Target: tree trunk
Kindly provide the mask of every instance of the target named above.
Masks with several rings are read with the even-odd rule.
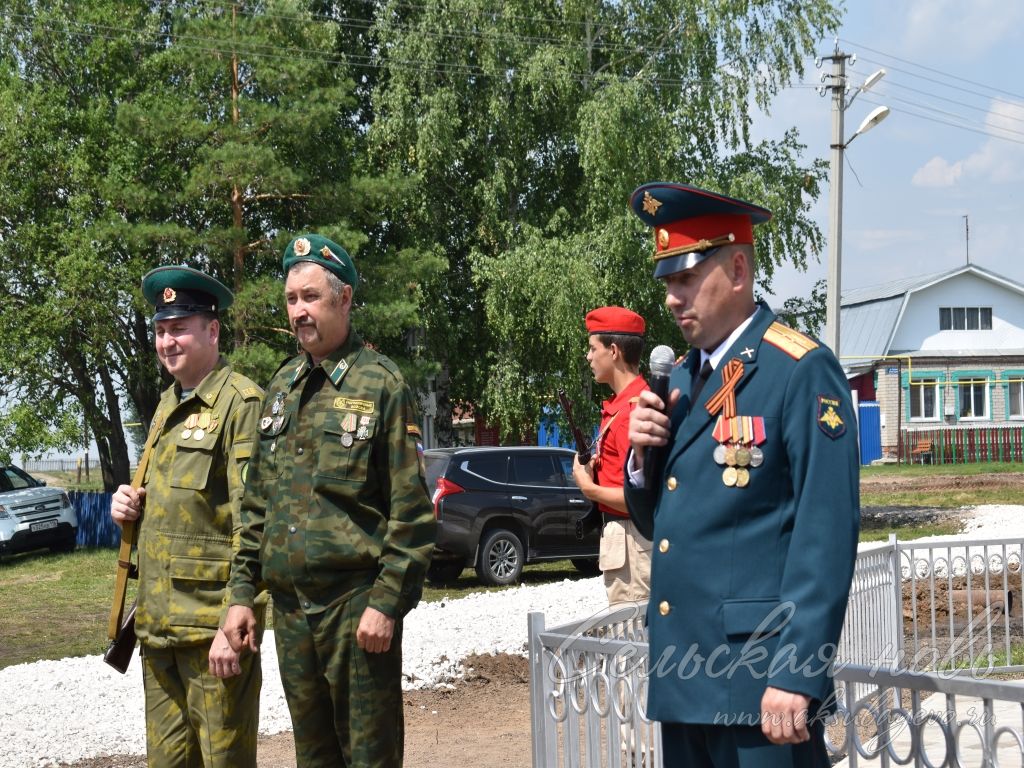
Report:
[[[438,447],[452,447],[458,445],[457,435],[453,423],[453,406],[450,389],[450,371],[446,362],[444,362],[436,380],[436,411],[434,427],[435,435]]]

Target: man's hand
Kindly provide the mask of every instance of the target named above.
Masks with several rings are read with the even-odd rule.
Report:
[[[114,523],[120,527],[126,522],[135,521],[140,517],[143,507],[146,492],[144,488],[133,488],[126,484],[122,484],[112,496],[111,517]]]
[[[258,653],[257,628],[256,616],[252,608],[240,605],[231,605],[229,609],[222,628],[218,635],[223,634],[230,646],[231,650],[238,654],[246,647],[253,653]]]
[[[217,678],[228,678],[241,673],[240,662],[240,653],[235,651],[231,646],[223,629],[219,629],[211,645],[209,653],[209,672]]]
[[[379,653],[388,651],[390,647],[395,625],[395,620],[380,611],[368,606],[362,614],[357,630],[356,638],[358,647],[369,653]]]
[[[629,429],[629,439],[633,450],[636,469],[642,469],[645,448],[666,445],[670,437],[671,420],[668,414],[678,401],[680,394],[678,387],[670,393],[667,408],[665,402],[650,390],[641,391],[638,401],[630,416]]]
[[[573,476],[576,483],[582,493],[586,496],[588,488],[594,484],[593,475],[594,471],[593,466],[594,461],[593,456],[587,464],[580,464],[578,454],[574,454],[573,459]]]
[[[810,736],[807,726],[808,710],[810,698],[804,695],[768,686],[762,698],[761,709],[763,734],[774,744],[798,744],[809,740]]]

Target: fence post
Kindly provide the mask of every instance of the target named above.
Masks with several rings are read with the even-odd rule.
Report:
[[[547,743],[553,740],[554,734],[547,733],[544,706],[543,649],[539,636],[545,627],[545,618],[543,613],[530,611],[528,615],[529,678],[531,709],[531,743],[533,768],[546,768]]]
[[[904,616],[902,602],[902,575],[900,561],[900,552],[897,534],[891,533],[889,537],[889,545],[891,549],[893,580],[896,635],[896,643],[897,663],[902,663],[904,647]]]

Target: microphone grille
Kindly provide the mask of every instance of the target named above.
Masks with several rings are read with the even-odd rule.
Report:
[[[675,355],[671,347],[664,345],[658,345],[652,351],[650,357],[650,371],[652,376],[666,376],[670,375],[675,359]]]

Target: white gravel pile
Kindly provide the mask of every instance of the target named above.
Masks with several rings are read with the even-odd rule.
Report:
[[[136,655],[126,675],[120,675],[94,656],[16,665],[0,671],[0,768],[33,768],[111,753],[141,754],[145,752],[144,705],[141,666]],[[447,687],[464,674],[460,661],[471,654],[500,653],[527,654],[527,614],[531,611],[544,612],[547,626],[587,617],[607,606],[601,578],[595,578],[474,594],[458,599],[422,604],[407,616],[403,646],[403,668],[406,688]],[[272,633],[267,633],[261,650],[264,680],[261,698],[260,733],[270,734],[290,729],[291,724],[278,673]]]

